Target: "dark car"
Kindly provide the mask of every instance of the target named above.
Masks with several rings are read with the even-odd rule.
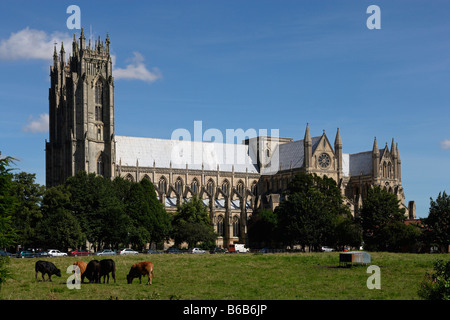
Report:
[[[29,250],[22,250],[24,251],[20,251],[17,255],[17,258],[31,258],[35,256],[35,253]]]
[[[216,247],[210,250],[210,254],[223,253],[227,253],[227,250],[223,248]]]
[[[10,257],[13,255],[11,253],[4,251],[0,250],[0,256],[5,256]]]
[[[179,254],[183,254],[184,252],[184,251],[177,248],[174,248],[173,247],[169,248],[166,252],[167,253]]]
[[[161,254],[162,252],[157,250],[149,249],[147,252],[147,254]]]
[[[84,250],[75,250],[69,253],[71,254],[69,255],[74,256],[88,256],[91,254],[88,251]]]

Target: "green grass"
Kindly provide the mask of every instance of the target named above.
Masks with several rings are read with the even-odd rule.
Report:
[[[357,299],[406,300],[419,299],[416,291],[426,272],[432,271],[433,263],[436,259],[450,260],[450,255],[371,253],[372,264],[381,267],[381,290],[369,290],[366,285],[368,277],[367,266],[355,266],[351,268],[338,268],[339,253],[287,253],[283,254],[207,254],[199,255],[185,254],[181,255],[171,254],[127,256],[112,256],[116,263],[116,283],[110,280],[110,284],[82,284],[80,289],[69,290],[65,285],[70,274],[65,273],[68,266],[78,259],[88,262],[95,257],[71,258],[73,257],[45,258],[61,269],[62,277],[52,276],[53,282],[42,282],[39,274],[37,282],[35,278],[34,265],[37,259],[11,259],[9,266],[14,278],[7,281],[0,290],[0,299],[7,300],[110,300],[156,300],[185,299],[202,300],[206,299],[229,300],[319,300],[326,299],[353,300]],[[155,266],[155,278],[152,286],[145,286],[146,280],[142,279],[142,285],[136,278],[130,286],[126,281],[126,276],[132,264],[140,261],[152,261]]]

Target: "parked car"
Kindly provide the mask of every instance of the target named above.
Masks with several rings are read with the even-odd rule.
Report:
[[[48,256],[52,257],[56,257],[67,256],[67,253],[65,253],[55,249],[51,249],[49,250],[48,251]]]
[[[1,250],[0,251],[0,256],[5,256],[10,257],[13,255],[11,253]]]
[[[110,249],[106,249],[101,252],[98,252],[94,255],[100,255],[98,256],[107,255],[116,255],[116,252]]]
[[[322,246],[321,249],[322,252],[330,252],[334,251],[334,249],[326,246]]]
[[[149,249],[147,252],[147,254],[161,254],[162,252],[158,250]]]
[[[80,250],[76,249],[78,250],[74,250],[71,252],[70,253],[71,256],[88,256],[91,254],[88,251],[84,250]]]
[[[226,253],[228,252],[227,249],[223,248],[216,247],[210,250],[210,254],[222,253]]]
[[[138,253],[138,252],[133,250],[129,248],[127,248],[123,249],[121,252],[120,250],[120,255],[128,255],[133,254],[137,255]]]
[[[205,253],[205,250],[203,250],[199,248],[193,248],[189,250],[189,253],[196,254],[201,254]]]
[[[177,248],[172,247],[170,248],[165,252],[168,253],[179,254],[183,254],[184,252],[184,251]]]
[[[31,258],[35,256],[35,253],[29,250],[22,250],[24,251],[20,251],[17,255],[17,258]]]

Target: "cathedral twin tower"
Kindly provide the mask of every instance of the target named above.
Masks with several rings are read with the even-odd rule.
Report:
[[[99,38],[93,46],[89,40],[87,46],[83,28],[78,42],[74,34],[71,56],[66,60],[64,45],[60,47],[59,56],[55,47],[53,57],[53,64],[50,69],[51,85],[49,92],[49,139],[46,143],[46,187],[63,184],[67,178],[82,170],[112,178],[118,176],[134,181],[149,179],[154,185],[159,198],[168,211],[176,211],[176,205],[197,194],[209,208],[211,221],[219,237],[217,245],[226,246],[233,242],[247,242],[247,220],[255,210],[262,208],[274,209],[279,203],[291,177],[299,171],[332,177],[338,184],[351,211],[356,214],[371,186],[378,185],[395,194],[404,208],[405,197],[401,181],[401,161],[398,147],[393,140],[390,148],[379,149],[375,138],[371,150],[353,154],[343,153],[343,143],[338,129],[333,146],[324,131],[320,136],[312,137],[307,124],[304,139],[296,141],[292,139],[261,136],[247,139],[241,144],[233,145],[234,150],[245,158],[245,163],[224,163],[220,156],[229,145],[223,143],[195,142],[187,147],[200,153],[202,163],[175,164],[172,160],[173,148],[186,148],[188,141],[116,136],[114,129],[114,82],[110,52],[110,42],[108,33],[104,43]],[[275,160],[277,164],[276,172],[267,173],[265,166]],[[408,210],[410,218],[414,217],[414,203],[410,202]]]

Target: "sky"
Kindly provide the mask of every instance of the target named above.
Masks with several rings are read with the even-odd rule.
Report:
[[[324,130],[332,142],[339,127],[345,154],[371,150],[375,136],[381,149],[393,139],[398,145],[402,163],[402,184],[405,190],[406,201],[415,200],[418,217],[427,217],[431,198],[435,199],[441,191],[450,191],[450,21],[450,1],[403,1],[359,0],[337,1],[264,0],[80,1],[19,1],[1,0],[0,5],[0,151],[2,155],[17,158],[15,169],[36,174],[36,182],[45,184],[45,141],[48,137],[48,103],[49,75],[54,43],[60,48],[62,41],[68,54],[74,32],[79,39],[80,29],[70,29],[74,12],[66,9],[74,4],[80,8],[81,25],[87,38],[104,40],[108,31],[114,61],[113,74],[115,78],[115,133],[121,135],[170,139],[173,131],[180,128],[194,132],[194,121],[202,121],[203,131],[212,128],[225,133],[227,129],[279,130],[279,136],[302,140],[308,122],[312,136],[320,136]],[[379,17],[367,10],[370,5],[379,6]],[[368,29],[368,25],[379,22],[381,29]]]

